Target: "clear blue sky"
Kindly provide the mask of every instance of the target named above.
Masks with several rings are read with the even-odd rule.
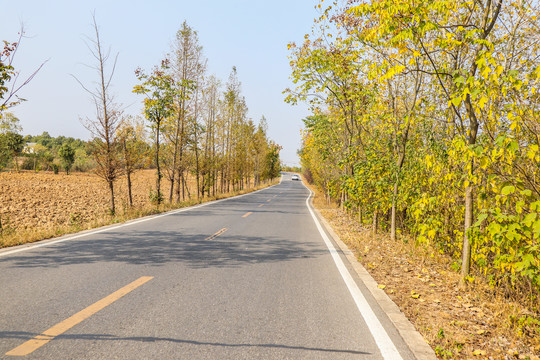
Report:
[[[0,0],[2,12],[0,27],[0,40],[15,41],[22,22],[28,38],[24,39],[14,64],[24,77],[45,60],[50,59],[37,77],[19,94],[29,100],[11,110],[21,121],[24,134],[38,135],[47,130],[53,137],[61,135],[89,139],[89,134],[78,119],[93,115],[93,107],[88,96],[69,74],[73,74],[86,84],[91,83],[96,77],[82,64],[92,64],[91,56],[83,40],[85,36],[92,34],[91,17],[95,11],[103,42],[120,55],[113,83],[117,101],[125,106],[128,113],[139,114],[141,110],[140,97],[130,92],[137,81],[133,73],[138,66],[148,69],[159,62],[168,51],[175,34],[184,20],[197,31],[206,56],[209,61],[209,74],[214,74],[225,83],[233,66],[236,66],[249,109],[249,116],[257,123],[263,114],[268,120],[270,137],[284,147],[280,156],[286,164],[298,164],[296,152],[300,145],[301,119],[308,115],[307,105],[292,106],[283,102],[283,90],[291,85],[287,43],[291,41],[302,42],[304,34],[310,32],[313,19],[317,16],[315,0],[228,0],[125,1],[21,0]]]

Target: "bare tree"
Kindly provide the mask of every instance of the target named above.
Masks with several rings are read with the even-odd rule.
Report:
[[[97,165],[96,170],[96,174],[107,182],[108,187],[110,191],[110,211],[113,215],[116,210],[115,206],[114,183],[118,176],[121,174],[122,166],[119,155],[119,143],[116,130],[120,127],[122,110],[115,102],[110,90],[111,81],[114,74],[117,62],[118,54],[116,54],[111,70],[107,71],[108,64],[110,59],[110,48],[104,52],[95,15],[93,13],[93,27],[95,34],[95,38],[88,37],[87,45],[96,62],[96,65],[88,65],[91,69],[95,70],[98,75],[98,80],[94,89],[90,89],[86,86],[74,76],[77,81],[90,96],[95,106],[95,118],[88,118],[81,120],[83,124],[91,133],[93,137],[92,141],[93,153]]]
[[[17,95],[20,90],[25,86],[29,84],[45,64],[48,60],[44,61],[40,66],[20,83],[20,72],[15,69],[13,65],[16,53],[20,46],[22,40],[25,36],[24,25],[21,25],[17,41],[12,43],[3,40],[4,46],[0,50],[0,117],[2,116],[2,112],[7,109],[16,105],[25,100]]]
[[[17,95],[20,90],[30,82],[41,69],[47,61],[43,62],[33,73],[20,83],[19,81],[18,83],[20,72],[16,70],[13,64],[17,51],[20,46],[21,41],[24,37],[24,26],[21,24],[18,40],[12,43],[4,40],[3,43],[3,47],[0,46],[0,121],[7,121],[12,114],[4,114],[5,111],[25,100]],[[12,132],[11,137],[13,139],[18,139],[18,134]],[[1,213],[0,216],[0,234],[2,231]],[[18,165],[15,159],[15,163],[18,171]],[[12,144],[16,144],[17,142],[11,142]]]

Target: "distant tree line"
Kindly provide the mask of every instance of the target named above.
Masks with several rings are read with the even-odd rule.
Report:
[[[299,166],[286,166],[282,165],[281,168],[282,171],[289,172],[300,173],[302,172],[302,168]]]
[[[258,124],[248,117],[248,110],[235,66],[224,86],[215,76],[207,74],[207,60],[204,55],[196,32],[185,21],[177,33],[170,52],[162,62],[149,71],[139,69],[135,72],[140,82],[133,91],[144,96],[144,115],[148,121],[153,141],[154,163],[157,169],[156,188],[156,201],[181,201],[191,196],[185,181],[190,174],[196,177],[196,197],[209,196],[253,186],[278,176],[280,169],[279,152],[281,147],[268,139],[266,119],[262,118]],[[171,184],[169,194],[161,194],[162,177]]]
[[[44,171],[53,171],[57,173],[60,169],[68,172],[72,170],[79,171],[89,171],[93,169],[95,165],[91,156],[89,142],[65,136],[52,137],[48,132],[44,132],[40,135],[35,136],[29,135],[24,136],[20,133],[22,129],[19,124],[19,120],[12,113],[6,113],[0,120],[0,170],[4,169]]]

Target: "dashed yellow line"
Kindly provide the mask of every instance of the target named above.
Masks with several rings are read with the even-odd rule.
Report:
[[[151,276],[143,276],[84,309],[50,328],[39,335],[8,352],[4,355],[11,356],[26,356],[63,333],[96,313],[145,283],[154,278]]]
[[[268,199],[267,202],[270,202],[271,200],[272,199]]]
[[[219,231],[212,235],[206,238],[205,240],[212,240],[216,238],[221,235],[228,230],[227,228],[223,228],[219,230]]]
[[[258,205],[259,208],[265,205],[263,202],[262,204]]]
[[[252,214],[252,212],[248,212],[241,217],[244,218],[245,218]]]

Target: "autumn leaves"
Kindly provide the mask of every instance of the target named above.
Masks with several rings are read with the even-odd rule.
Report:
[[[366,225],[387,230],[393,240],[403,235],[420,243],[433,244],[441,251],[460,259],[463,280],[470,275],[469,268],[488,275],[494,283],[527,290],[530,296],[537,296],[540,285],[540,222],[537,207],[540,196],[538,177],[539,152],[538,97],[536,90],[539,77],[538,44],[539,4],[526,2],[506,4],[501,1],[484,2],[382,0],[363,3],[335,1],[331,6],[323,6],[320,18],[316,19],[312,34],[300,45],[290,44],[292,73],[296,88],[288,91],[288,101],[309,101],[314,113],[307,119],[301,156],[305,171],[334,199]]]

